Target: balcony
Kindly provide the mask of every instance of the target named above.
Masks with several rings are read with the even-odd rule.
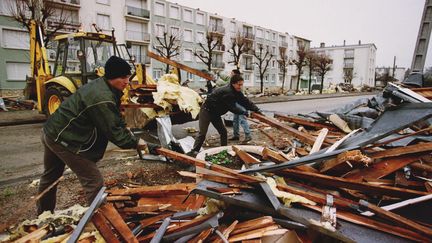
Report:
[[[80,0],[48,0],[47,2],[65,9],[74,10],[79,9],[80,7]]]
[[[280,47],[288,48],[288,42],[284,41],[282,41],[278,44],[280,44]]]
[[[212,24],[209,26],[209,30],[207,30],[211,33],[215,33],[217,34],[224,35],[225,33],[225,28],[223,26],[214,24]]]
[[[251,40],[253,41],[255,39],[255,35],[253,33],[249,32],[242,32],[241,35],[244,39]]]
[[[130,6],[126,6],[125,9],[125,15],[126,17],[135,19],[139,20],[148,21],[150,18],[150,14],[149,10],[143,8],[139,8]]]
[[[354,53],[344,53],[344,57],[345,59],[349,59],[354,58]]]
[[[214,47],[213,51],[218,52],[225,52],[225,45],[221,44],[223,45],[219,45],[215,46],[215,49]]]
[[[150,34],[145,32],[138,31],[134,31],[128,30],[126,32],[126,40],[132,41],[145,42],[150,42]]]
[[[147,57],[149,56],[143,55],[137,55],[135,56],[136,60],[135,62],[138,63],[144,64],[146,65],[150,65],[151,63],[151,58]]]
[[[354,68],[354,64],[352,63],[344,63],[344,68],[346,69],[350,69]]]
[[[253,65],[251,64],[245,64],[244,66],[244,70],[247,71],[253,71]]]
[[[224,69],[225,67],[225,63],[223,62],[213,62],[212,64],[212,68],[219,69]]]
[[[58,28],[59,26],[63,26],[62,27],[60,31],[70,32],[74,32],[79,29],[81,25],[78,21],[73,21],[75,20],[70,21],[66,18],[67,19],[52,18],[48,18],[47,21],[47,27],[50,31],[51,30]]]

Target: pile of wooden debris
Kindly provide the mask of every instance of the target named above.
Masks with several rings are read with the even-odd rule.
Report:
[[[411,241],[432,242],[432,143],[431,128],[429,120],[432,116],[432,104],[428,99],[428,90],[409,90],[399,87],[392,87],[379,97],[330,112],[306,116],[289,116],[277,113],[274,117],[253,114],[253,118],[273,145],[251,153],[239,146],[232,146],[231,150],[244,164],[242,170],[236,170],[185,155],[163,148],[158,149],[158,153],[172,160],[196,166],[196,173],[181,171],[181,175],[195,178],[197,183],[156,186],[116,187],[101,191],[76,228],[65,235],[72,241],[78,239],[85,225],[93,225],[107,242],[304,242],[344,241],[349,242],[400,242]],[[43,224],[38,229],[45,227],[44,233],[34,231],[25,237],[38,240],[50,233]],[[96,241],[94,234],[81,235],[81,242]]]

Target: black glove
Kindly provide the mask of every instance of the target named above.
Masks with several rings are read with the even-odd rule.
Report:
[[[158,155],[157,149],[161,148],[162,147],[158,144],[151,143],[147,143],[148,149],[150,154],[157,155]]]

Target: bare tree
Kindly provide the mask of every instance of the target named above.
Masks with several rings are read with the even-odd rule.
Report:
[[[222,48],[222,43],[221,39],[213,36],[208,32],[207,31],[205,40],[200,41],[198,44],[200,46],[201,50],[194,50],[193,54],[197,57],[207,66],[207,69],[210,73],[211,69],[213,60],[213,53],[216,48]]]
[[[270,62],[274,55],[274,54],[270,52],[268,47],[265,48],[262,44],[258,44],[258,48],[254,54],[255,59],[256,57],[256,61],[255,63],[258,68],[259,73],[260,77],[260,92],[263,93],[264,77],[264,76],[267,71]]]
[[[65,12],[63,7],[55,7],[51,0],[18,0],[14,1],[8,1],[9,3],[8,10],[13,19],[18,22],[29,31],[31,27],[31,21],[35,21],[37,25],[41,26],[41,31],[43,31],[44,37],[44,42],[45,46],[48,46],[49,41],[55,36],[58,31],[65,29],[66,25],[67,27],[71,21],[71,16]],[[47,21],[55,16],[55,24],[49,26],[51,27],[47,29]]]
[[[315,68],[317,73],[321,78],[321,82],[320,93],[322,93],[324,82],[325,74],[326,76],[327,72],[331,70],[333,61],[330,57],[324,54],[320,54],[322,55],[318,55],[316,61],[316,68]]]
[[[278,61],[279,67],[282,72],[283,77],[282,80],[282,94],[284,91],[284,86],[286,78],[287,69],[290,64],[290,60],[289,60],[287,55],[286,54],[286,48],[284,47],[280,47],[279,50],[280,58]]]
[[[229,50],[228,48],[228,52],[230,53],[233,58],[234,59],[228,63],[234,64],[239,70],[239,66],[242,54],[252,49],[251,42],[247,40],[244,36],[242,36],[240,32],[237,32],[236,36],[231,40],[231,45]]]
[[[299,46],[299,48],[297,51],[297,58],[292,61],[293,64],[297,67],[297,71],[298,75],[297,74],[298,79],[297,83],[296,92],[298,92],[300,88],[300,83],[301,79],[300,78],[302,73],[302,69],[306,64],[306,59],[307,51],[305,47],[306,46]]]
[[[382,85],[385,86],[389,83],[387,82],[391,82],[396,80],[390,73],[390,68],[385,68],[383,73],[379,74],[376,74],[376,81],[381,81]]]
[[[157,35],[154,39],[156,40],[153,43],[153,48],[160,56],[165,57],[165,58],[170,60],[175,57],[180,55],[181,41],[180,42],[181,38],[180,32],[176,33],[169,33],[165,30],[161,35]],[[169,73],[169,69],[170,65],[166,64],[165,73]]]
[[[317,63],[317,55],[315,52],[311,51],[307,51],[306,53],[305,60],[306,66],[308,67],[309,73],[308,90],[309,95],[311,93],[311,89],[312,73],[313,73]]]

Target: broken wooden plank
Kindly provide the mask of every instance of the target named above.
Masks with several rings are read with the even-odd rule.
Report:
[[[211,234],[213,231],[213,229],[211,228],[203,231],[192,239],[187,242],[189,243],[201,243],[205,241]]]
[[[276,224],[271,216],[264,216],[262,217],[242,222],[237,224],[235,228],[232,232],[231,235],[235,235],[261,228],[264,228]]]
[[[241,193],[240,189],[236,188],[217,187],[207,187],[208,190],[213,191],[220,193],[224,195],[230,195],[241,194]]]
[[[289,161],[291,159],[287,159],[281,151],[277,152],[265,147],[262,152],[263,159],[269,159],[274,162],[279,163],[281,163]],[[314,172],[318,172],[317,170],[312,167],[308,165],[302,165],[294,168],[294,169],[304,171]]]
[[[276,225],[272,225],[274,226],[269,226],[267,227],[254,230],[240,234],[234,235],[228,239],[230,243],[231,242],[235,242],[244,240],[248,240],[258,238],[265,236],[280,234],[283,234],[289,230],[285,229],[281,229]]]
[[[263,129],[257,129],[262,133],[268,138],[269,138],[272,143],[273,147],[274,146],[276,141],[275,142],[275,138],[269,133]]]
[[[390,139],[380,143],[375,143],[371,146],[375,147],[379,147],[396,141],[409,137],[424,133],[428,133],[426,132],[432,131],[432,127],[427,127],[429,128],[422,129],[418,131],[413,132],[396,138]]]
[[[412,169],[418,170],[430,173],[432,173],[432,166],[424,163],[418,162],[413,162],[415,163],[411,163],[410,165]]]
[[[160,154],[170,158],[174,160],[180,161],[190,165],[194,165],[206,168],[218,172],[229,175],[246,182],[255,183],[263,182],[263,179],[252,176],[241,174],[236,171],[233,170],[225,167],[214,164],[209,163],[205,161],[197,159],[187,155],[172,151],[168,149],[164,148],[160,148],[156,150]]]
[[[225,229],[223,230],[222,235],[226,238],[224,239],[228,239],[230,235],[230,234],[234,229],[237,224],[238,224],[238,220],[235,220],[232,224]],[[215,243],[222,243],[223,241],[220,237],[213,242]]]
[[[142,186],[137,188],[119,189],[110,190],[109,193],[112,195],[119,195],[124,196],[137,194],[145,196],[156,196],[179,195],[186,195],[197,186],[195,183],[181,183],[179,184],[166,185],[148,186]]]
[[[141,220],[140,223],[143,229],[154,224],[172,215],[174,213],[164,213],[159,215],[158,215],[148,218]]]
[[[126,207],[121,210],[119,210],[119,212],[126,213],[140,214],[145,213],[152,212],[160,210],[163,210],[169,207],[172,204],[153,204],[151,205],[141,205],[134,207]]]
[[[273,127],[277,128],[284,131],[288,133],[292,136],[300,140],[301,141],[310,145],[313,145],[315,141],[315,137],[311,135],[298,131],[298,130],[286,125],[282,124],[278,121],[275,119],[264,116],[257,113],[252,113],[252,117],[257,119],[268,124]],[[330,142],[326,140],[325,144],[329,146]]]
[[[424,152],[428,152],[432,151],[432,142],[428,142],[430,143],[421,143],[413,145],[411,145],[403,147],[399,147],[376,152],[375,152],[368,154],[371,158],[375,159],[392,157],[396,157],[398,156],[412,154]]]
[[[289,169],[285,169],[277,172],[277,173],[291,177],[308,180],[308,181],[322,184],[323,185],[331,186],[339,188],[344,188],[362,191],[369,194],[378,195],[382,195],[382,194],[396,197],[401,198],[407,198],[425,195],[429,194],[425,192],[407,189],[403,189],[395,187],[375,185],[370,184],[363,182],[325,175],[314,173],[300,171]]]
[[[327,128],[323,128],[320,132],[316,140],[315,141],[311,150],[309,153],[310,154],[312,154],[319,151],[320,150],[325,138],[326,138],[327,135],[329,130]]]
[[[295,123],[299,125],[321,129],[324,128],[328,129],[330,131],[338,131],[340,130],[331,125],[315,122],[310,120],[298,117],[284,115],[279,113],[275,113],[274,116],[277,119],[283,121]]]
[[[360,162],[365,165],[368,166],[372,161],[370,158],[365,155],[359,150],[350,150],[352,151],[347,151],[343,152],[336,157],[337,158],[327,160],[322,163],[321,162],[320,170],[318,170],[322,173],[325,173],[330,170],[334,169],[336,167],[340,167],[341,164],[345,164],[347,161],[354,162]]]
[[[99,212],[97,210],[92,217],[92,222],[95,226],[106,242],[115,243],[120,243],[120,242],[117,238],[113,232],[111,228],[106,221],[105,217]]]
[[[225,184],[240,184],[245,183],[241,180],[240,180],[233,178],[226,177],[214,175],[205,174],[201,174],[197,177],[207,180],[217,182]]]
[[[387,158],[382,160],[378,162],[372,163],[369,167],[359,170],[355,170],[348,173],[343,176],[344,178],[352,180],[356,180],[360,181],[364,179],[379,179],[396,171],[418,160],[420,158],[415,155],[410,155],[406,156],[402,156],[393,158]]]
[[[20,238],[13,242],[18,243],[36,242],[40,242],[43,237],[47,235],[49,231],[48,228],[49,225],[45,225],[26,235]]]
[[[340,210],[338,210],[336,217],[349,222],[367,227],[373,229],[384,232],[411,240],[419,242],[425,242],[429,241],[428,238],[417,233],[402,227],[391,225],[378,221],[365,217],[348,212]],[[314,210],[320,212],[322,211],[322,207],[318,206],[307,205],[303,205],[303,206]]]
[[[232,146],[233,151],[234,151],[239,158],[246,164],[253,164],[260,163],[261,161],[244,151],[239,148],[236,146]]]
[[[177,225],[173,227],[168,228],[165,233],[165,234],[169,235],[168,234],[181,231],[200,224],[206,221],[215,215],[204,215],[206,216],[199,217],[191,220],[185,223]],[[153,237],[155,234],[155,232],[139,237],[138,240],[141,242],[146,242],[153,238]]]
[[[138,241],[132,233],[131,231],[120,215],[117,211],[112,204],[108,203],[101,207],[100,211],[103,215],[111,224],[117,231],[123,239],[127,242],[133,242],[138,243]]]
[[[107,200],[108,202],[121,201],[128,201],[132,199],[130,196],[107,196]]]

